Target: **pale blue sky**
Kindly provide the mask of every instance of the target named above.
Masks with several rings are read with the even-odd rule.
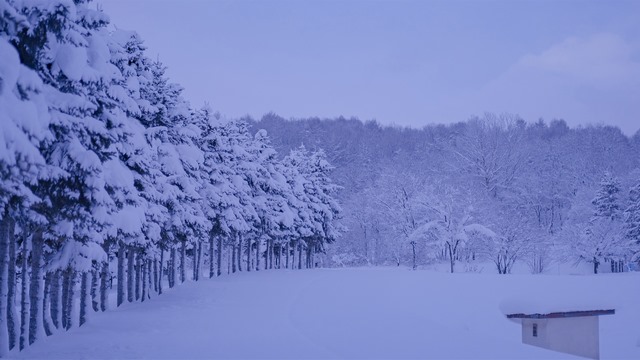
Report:
[[[170,77],[185,87],[185,97],[197,106],[206,102],[230,118],[247,114],[258,118],[270,110],[284,117],[333,116],[356,116],[364,120],[374,118],[383,123],[419,127],[429,123],[452,123],[486,111],[517,113],[527,120],[563,118],[571,125],[594,123],[618,125],[629,135],[640,129],[640,1],[237,1],[97,0],[119,28],[135,30],[145,39],[152,57],[158,56],[169,68]]]

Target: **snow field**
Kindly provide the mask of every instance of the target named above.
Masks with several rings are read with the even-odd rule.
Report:
[[[609,306],[616,309],[616,315],[600,317],[601,358],[640,359],[638,320],[640,316],[640,274],[632,273],[591,276],[531,275],[449,274],[407,270],[403,268],[365,268],[360,269],[322,269],[303,271],[266,271],[238,274],[179,286],[146,303],[128,304],[101,314],[95,314],[85,326],[44,339],[22,353],[12,355],[22,359],[178,359],[197,358],[252,359],[325,359],[388,358],[559,359],[576,357],[521,344],[520,325],[505,318],[503,311],[519,307],[553,308],[552,304],[584,306]]]

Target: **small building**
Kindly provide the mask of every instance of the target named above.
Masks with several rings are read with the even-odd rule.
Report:
[[[529,314],[520,313],[506,314],[507,318],[522,322],[522,342],[531,345],[551,350],[598,360],[600,356],[599,341],[599,315],[614,315],[616,310],[608,310],[571,311],[565,312],[556,312],[541,314],[537,313]]]

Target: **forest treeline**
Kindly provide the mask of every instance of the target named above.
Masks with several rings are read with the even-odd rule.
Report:
[[[108,16],[87,1],[54,0],[50,1],[0,0],[0,247],[0,357],[12,349],[24,349],[38,339],[85,323],[92,312],[108,310],[110,288],[115,287],[118,307],[125,302],[144,301],[189,278],[197,281],[204,272],[209,278],[230,272],[277,268],[305,268],[315,266],[314,256],[338,237],[340,208],[335,198],[337,187],[328,176],[332,168],[322,151],[309,151],[301,146],[277,157],[265,130],[251,132],[245,120],[226,121],[207,107],[193,109],[181,96],[182,88],[168,79],[162,62],[148,58],[142,39],[135,33],[110,27]]]
[[[377,122],[343,118],[329,119],[284,119],[274,114],[268,114],[258,121],[251,121],[254,127],[268,129],[277,150],[283,153],[302,144],[311,149],[323,148],[335,168],[332,177],[343,188],[339,194],[344,211],[344,224],[347,230],[340,242],[330,248],[324,260],[334,266],[401,264],[418,266],[444,262],[452,273],[460,260],[467,270],[473,270],[474,260],[492,261],[498,273],[509,273],[516,262],[525,262],[533,273],[544,272],[553,262],[573,265],[582,262],[589,263],[594,271],[624,271],[637,260],[640,229],[640,131],[631,137],[625,136],[617,127],[600,125],[571,128],[562,120],[526,122],[515,114],[487,114],[450,125],[434,124],[418,129],[381,125]]]

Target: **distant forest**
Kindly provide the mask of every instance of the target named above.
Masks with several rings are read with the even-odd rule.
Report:
[[[288,120],[270,113],[258,121],[248,120],[255,129],[266,129],[278,154],[285,154],[301,145],[310,150],[325,150],[328,161],[335,167],[330,177],[342,187],[338,196],[343,208],[344,234],[338,242],[327,249],[324,265],[336,266],[404,264],[418,266],[440,262],[448,263],[451,271],[458,271],[456,265],[477,259],[494,262],[496,272],[509,273],[516,262],[523,261],[533,273],[543,272],[553,262],[590,263],[594,271],[623,271],[635,258],[640,231],[639,207],[640,187],[640,131],[629,139],[617,127],[600,125],[571,128],[562,120],[527,122],[514,114],[489,114],[451,125],[433,124],[419,129],[382,125],[375,121],[362,121],[353,118]]]

